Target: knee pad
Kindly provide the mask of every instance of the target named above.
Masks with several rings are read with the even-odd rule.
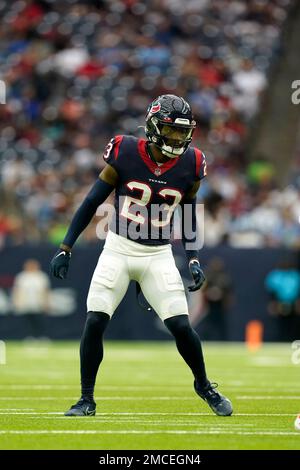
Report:
[[[190,324],[188,315],[176,315],[178,316],[171,317],[165,320],[164,322],[167,327],[171,333],[175,336],[179,334],[191,333],[192,329],[192,328]]]
[[[95,328],[100,331],[104,332],[105,329],[110,319],[109,315],[103,312],[98,312],[90,311],[87,313],[86,326],[86,327],[91,328]]]

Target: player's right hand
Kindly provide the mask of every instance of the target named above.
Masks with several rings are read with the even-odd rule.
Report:
[[[206,280],[205,275],[200,265],[200,264],[199,260],[195,259],[193,259],[189,262],[189,266],[190,272],[194,280],[194,285],[189,286],[188,289],[191,293],[201,288],[205,281]]]
[[[53,258],[50,263],[50,268],[51,274],[55,277],[60,279],[64,279],[66,278],[69,267],[69,263],[71,256],[71,252],[66,251],[62,249],[59,249],[55,254]]]

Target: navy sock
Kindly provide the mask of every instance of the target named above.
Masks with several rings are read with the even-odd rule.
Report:
[[[81,389],[82,397],[93,402],[94,396],[94,389],[98,370],[103,358],[103,334],[110,319],[108,314],[101,312],[90,312],[87,313],[87,318],[81,340],[80,347],[81,380]]]
[[[174,337],[176,342],[177,349],[185,361],[192,371],[196,381],[200,388],[204,388],[208,384],[208,380],[206,374],[204,359],[200,339],[197,333],[190,325],[188,315],[179,315],[166,319],[164,322],[167,327]]]

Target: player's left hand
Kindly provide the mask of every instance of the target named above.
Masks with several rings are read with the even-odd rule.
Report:
[[[51,274],[55,277],[60,279],[64,279],[66,278],[69,267],[69,263],[71,256],[71,252],[68,252],[62,249],[59,249],[55,254],[52,260],[51,259],[50,268]]]
[[[200,263],[198,260],[194,259],[190,261],[189,266],[190,272],[194,280],[194,285],[189,286],[188,289],[191,293],[201,288],[204,283],[206,278],[205,277],[204,273],[201,268]]]

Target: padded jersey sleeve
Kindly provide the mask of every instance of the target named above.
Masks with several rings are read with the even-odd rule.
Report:
[[[195,154],[195,171],[196,175],[195,180],[199,181],[200,180],[204,178],[207,174],[207,167],[205,154],[200,150],[198,148],[194,148]]]
[[[122,142],[124,136],[122,135],[118,135],[114,137],[113,137],[107,145],[104,151],[103,158],[105,162],[111,166],[118,172],[119,162],[119,156],[120,146]]]

